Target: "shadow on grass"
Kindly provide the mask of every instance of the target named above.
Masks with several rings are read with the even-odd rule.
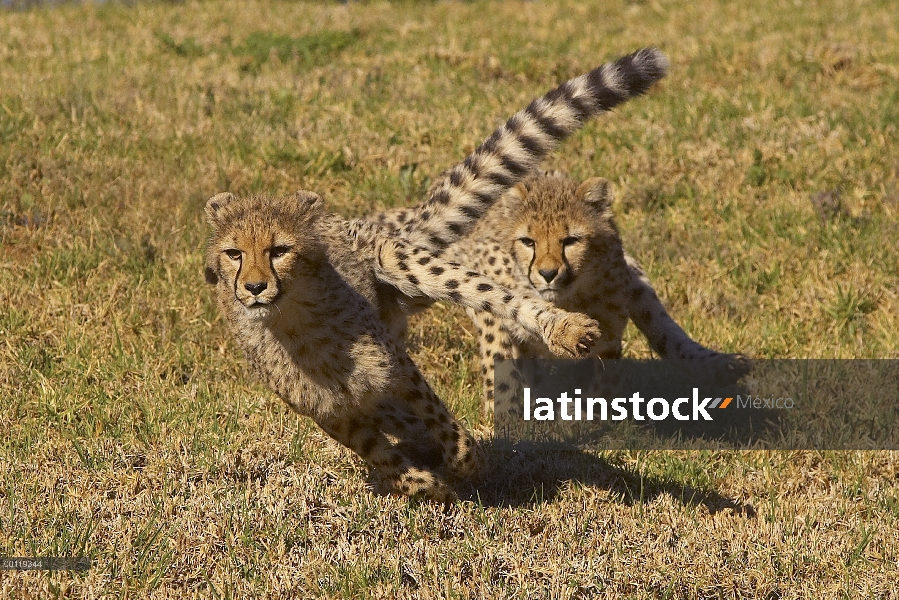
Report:
[[[523,507],[552,502],[561,490],[573,484],[611,491],[612,500],[628,505],[650,502],[662,494],[668,494],[677,501],[689,506],[704,506],[713,514],[729,508],[739,514],[751,517],[755,516],[755,510],[752,506],[724,496],[713,490],[695,488],[673,478],[658,476],[647,476],[626,467],[616,466],[604,458],[570,445],[546,442],[520,442],[515,444],[502,440],[492,440],[485,443],[487,459],[480,478],[460,487],[460,497],[491,507]]]

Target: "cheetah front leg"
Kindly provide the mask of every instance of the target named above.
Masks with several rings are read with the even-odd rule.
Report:
[[[522,327],[542,339],[552,353],[563,358],[586,357],[600,336],[599,323],[585,315],[564,311],[545,301],[515,293],[481,274],[435,256],[426,249],[412,247],[396,238],[382,240],[377,252],[378,277],[410,297],[424,297],[454,302],[476,311],[485,312],[500,318],[518,322]]]
[[[405,412],[405,417],[401,420],[408,425],[417,424],[411,417],[417,419],[431,444],[439,447],[443,466],[450,475],[459,478],[469,477],[477,471],[482,461],[482,450],[475,440],[462,423],[455,418],[421,375],[411,358],[404,356],[402,361],[407,368],[408,375],[401,376],[397,385],[401,388],[396,392],[401,409]],[[382,413],[384,409],[378,408],[377,413]]]
[[[467,308],[467,313],[477,329],[480,355],[480,368],[483,385],[483,415],[489,415],[493,413],[495,400],[495,361],[499,360],[514,359],[521,357],[521,348],[503,322],[490,314]],[[500,410],[513,410],[514,406],[500,407]],[[500,385],[510,385],[507,381]],[[502,393],[509,389],[501,389]]]

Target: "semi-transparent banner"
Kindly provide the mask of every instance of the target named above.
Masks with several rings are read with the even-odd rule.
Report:
[[[737,376],[726,369],[699,361],[663,360],[593,360],[571,361],[536,359],[498,360],[495,365],[495,436],[512,441],[555,441],[596,448],[623,449],[899,449],[899,360],[845,360],[839,359],[755,360],[749,373]]]

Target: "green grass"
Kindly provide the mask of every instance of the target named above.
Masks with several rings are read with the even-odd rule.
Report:
[[[673,315],[693,337],[711,346],[757,357],[899,357],[899,157],[899,31],[892,2],[565,1],[560,2],[318,3],[270,2],[105,3],[0,13],[0,337],[0,556],[88,553],[95,561],[89,573],[3,573],[0,597],[337,597],[894,598],[899,569],[899,461],[891,452],[582,452],[564,449],[493,446],[489,468],[466,501],[446,512],[428,503],[376,496],[366,489],[364,465],[252,380],[202,280],[203,202],[217,191],[285,193],[303,187],[321,192],[334,210],[350,217],[419,200],[433,177],[465,156],[503,119],[558,82],[644,45],[659,45],[672,59],[671,75],[648,95],[591,124],[548,162],[579,177],[601,175],[612,180],[625,247],[642,262]],[[439,307],[410,326],[410,348],[437,390],[483,437],[471,326],[457,310]],[[631,328],[626,337],[626,356],[649,356],[644,340]],[[816,208],[812,195],[835,190],[840,202]]]

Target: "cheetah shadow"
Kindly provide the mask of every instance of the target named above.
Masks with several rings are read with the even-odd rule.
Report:
[[[697,488],[674,478],[644,474],[632,468],[616,465],[604,458],[571,445],[554,442],[513,442],[495,439],[485,442],[486,459],[482,472],[476,480],[467,483],[459,488],[460,496],[486,507],[511,508],[534,506],[554,502],[560,493],[571,486],[585,486],[609,491],[613,501],[628,505],[646,504],[663,495],[668,495],[685,506],[704,506],[712,514],[728,509],[745,516],[754,517],[756,512],[753,506],[723,495],[714,490]]]

